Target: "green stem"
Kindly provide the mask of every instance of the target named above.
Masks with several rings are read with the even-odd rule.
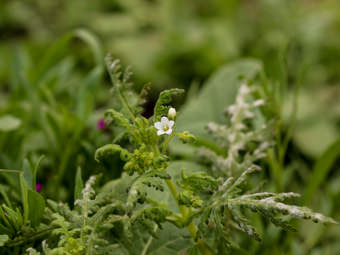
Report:
[[[166,180],[166,182],[169,188],[172,195],[176,202],[181,213],[183,217],[186,217],[187,215],[187,211],[185,206],[179,204],[179,202],[177,198],[178,197],[178,193],[176,188],[173,182],[171,181],[173,180]]]
[[[198,147],[202,146],[207,148],[213,151],[218,155],[227,156],[225,151],[218,146],[212,142],[208,141],[208,140],[197,137],[196,140],[196,141],[193,145]]]
[[[23,171],[16,170],[2,169],[0,169],[0,172],[9,173],[16,173],[21,174],[22,172]]]
[[[169,143],[176,134],[176,129],[174,129],[172,133],[164,143],[162,150],[162,153],[165,153],[168,145]]]

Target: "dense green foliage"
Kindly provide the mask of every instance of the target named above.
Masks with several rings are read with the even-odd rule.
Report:
[[[311,1],[278,0],[240,1],[209,0],[205,1],[142,1],[132,0],[96,1],[2,0],[0,7],[0,254],[292,254],[338,254],[340,231],[337,224],[318,224],[293,219],[309,219],[315,222],[335,223],[323,214],[339,221],[340,178],[336,163],[340,153],[339,140],[339,110],[340,4],[337,0]],[[117,58],[133,67],[123,69]],[[169,114],[170,107],[176,107],[177,115]],[[104,58],[105,52],[112,52],[113,57]]]

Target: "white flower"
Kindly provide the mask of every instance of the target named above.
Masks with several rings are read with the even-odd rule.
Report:
[[[154,125],[157,130],[157,135],[159,136],[165,134],[166,134],[170,135],[172,132],[172,128],[174,124],[174,121],[170,120],[166,117],[162,117],[160,122],[156,122]]]
[[[170,119],[174,119],[176,116],[176,109],[171,107],[168,112],[168,116]]]

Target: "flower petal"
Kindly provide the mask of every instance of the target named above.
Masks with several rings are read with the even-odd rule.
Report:
[[[174,122],[175,121],[171,120],[169,122],[169,127],[172,128],[174,124]]]
[[[154,127],[158,129],[161,129],[162,127],[162,123],[160,122],[156,122],[155,124],[154,122]]]
[[[164,130],[161,129],[157,131],[157,135],[159,136],[164,134],[165,133]]]
[[[163,124],[167,124],[169,121],[167,117],[163,116],[161,119],[161,123]]]
[[[172,133],[172,129],[170,127],[168,130],[163,133],[170,135]]]

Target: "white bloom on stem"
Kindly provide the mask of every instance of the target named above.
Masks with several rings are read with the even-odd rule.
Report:
[[[172,132],[172,128],[174,124],[174,121],[170,120],[166,117],[162,117],[160,122],[156,122],[154,125],[154,126],[157,130],[157,135],[159,136],[165,134],[166,134],[170,135]]]
[[[172,107],[171,107],[168,112],[168,116],[170,119],[174,119],[176,116],[176,109]]]

